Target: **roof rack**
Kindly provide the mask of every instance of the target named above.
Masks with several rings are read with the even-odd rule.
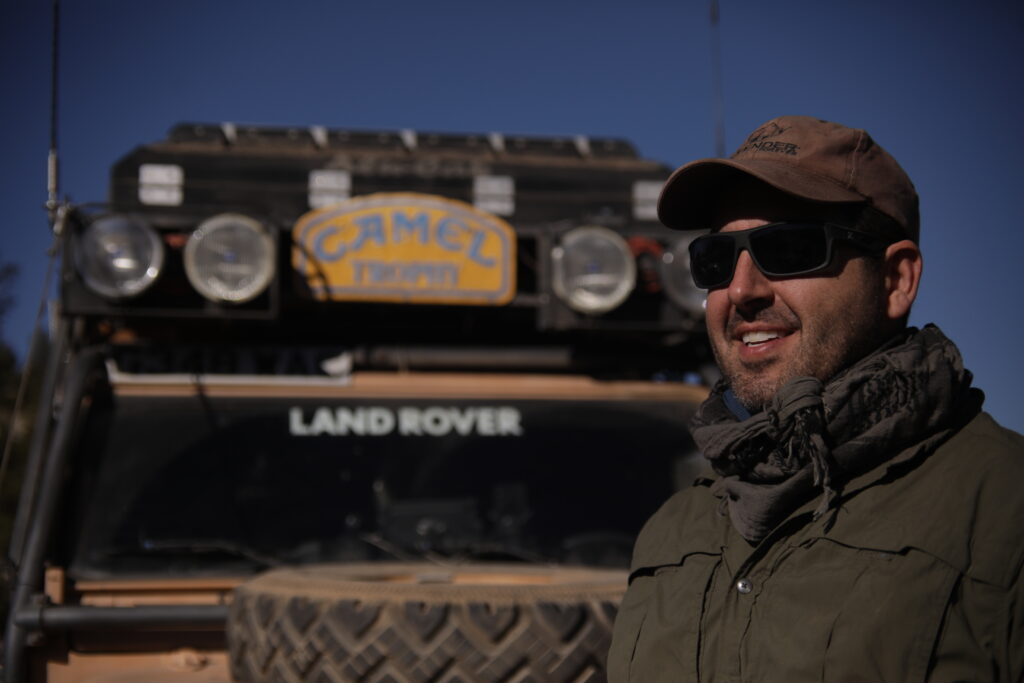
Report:
[[[328,128],[323,126],[293,127],[251,125],[226,122],[221,124],[198,123],[180,123],[171,128],[167,141],[172,144],[205,145],[234,148],[360,150],[422,152],[441,152],[445,151],[503,157],[532,156],[635,159],[639,156],[632,144],[625,139],[578,136],[530,136],[495,133],[468,133],[422,132],[410,130],[372,130]]]

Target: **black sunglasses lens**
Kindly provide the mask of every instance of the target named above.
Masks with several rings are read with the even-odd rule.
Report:
[[[731,279],[735,260],[735,239],[729,235],[714,234],[700,237],[691,242],[689,249],[691,272],[696,286],[700,288],[712,288],[727,282]]]
[[[771,226],[750,234],[750,246],[759,268],[767,275],[783,276],[812,271],[828,264],[828,243],[825,228],[820,224],[796,224],[791,223]]]

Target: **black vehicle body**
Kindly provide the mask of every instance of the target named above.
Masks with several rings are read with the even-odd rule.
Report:
[[[658,225],[652,204],[669,168],[642,158],[623,140],[181,124],[165,140],[139,147],[115,164],[107,203],[72,207],[62,217],[63,266],[57,322],[10,552],[18,572],[5,639],[7,680],[65,681],[153,677],[158,670],[185,680],[228,680],[224,633],[233,588],[270,567],[388,562],[499,563],[537,567],[581,566],[625,569],[633,536],[646,517],[694,472],[693,450],[684,425],[702,395],[710,358],[694,293],[685,292],[685,238]],[[434,262],[370,263],[377,280],[404,277],[408,289],[337,295],[317,290],[320,273],[304,271],[296,223],[370,196],[403,208],[405,234],[470,259],[476,233],[425,220],[416,234],[412,219],[440,208],[512,226],[509,291],[489,300],[457,301],[464,289],[438,294]],[[271,238],[273,265],[264,287],[243,301],[213,300],[194,287],[188,243],[211,216],[242,216]],[[146,224],[159,241],[162,258],[151,283],[129,296],[104,296],[83,273],[88,227],[113,215]],[[575,306],[558,283],[566,236],[583,226],[618,236],[632,262],[632,285],[607,311]],[[355,251],[354,242],[332,243],[315,242],[321,254]]]

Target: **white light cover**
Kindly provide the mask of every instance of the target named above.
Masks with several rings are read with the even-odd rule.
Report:
[[[500,216],[510,216],[514,214],[515,208],[515,191],[514,178],[510,176],[474,175],[473,186],[474,206],[484,211]]]
[[[657,220],[657,204],[664,181],[639,180],[634,182],[632,195],[633,203],[633,217],[638,220]]]
[[[151,205],[174,206],[181,205],[183,201],[184,172],[182,167],[174,164],[140,164],[139,169],[139,200],[142,204]]]
[[[164,256],[163,245],[155,230],[139,218],[116,215],[99,217],[85,228],[76,243],[75,260],[77,270],[88,287],[105,298],[122,299],[138,295],[151,286],[163,268]]]
[[[276,248],[274,240],[266,228],[256,220],[239,214],[220,214],[201,223],[189,238],[184,250],[184,264],[187,277],[198,292],[211,301],[241,303],[254,299],[264,291],[273,278],[276,267]]]
[[[571,230],[563,236],[560,245],[552,249],[552,283],[556,294],[572,308],[583,313],[596,314],[607,312],[621,304],[634,289],[636,280],[636,263],[630,247],[620,235],[606,228],[595,226],[587,226]]]
[[[308,181],[308,201],[310,208],[316,209],[335,204],[350,198],[351,192],[351,174],[348,170],[330,169],[316,169],[309,172]]]

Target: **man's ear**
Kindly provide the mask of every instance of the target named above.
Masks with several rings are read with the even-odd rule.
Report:
[[[917,245],[912,240],[901,240],[888,246],[884,255],[885,265],[885,283],[887,295],[887,316],[894,320],[906,318],[917,295],[923,267],[922,255]]]

